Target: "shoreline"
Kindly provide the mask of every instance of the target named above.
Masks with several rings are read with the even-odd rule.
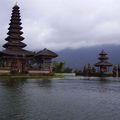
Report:
[[[104,80],[105,79],[112,78],[116,78],[114,79],[118,78],[116,79],[120,78],[120,77],[105,76],[84,76],[82,75],[76,76],[75,73],[55,73],[52,75],[32,75],[26,74],[28,75],[23,74],[13,75],[0,75],[0,78],[3,79],[49,79],[47,80],[61,79],[61,80],[64,79],[74,79],[74,78],[86,80],[90,80],[99,78]]]

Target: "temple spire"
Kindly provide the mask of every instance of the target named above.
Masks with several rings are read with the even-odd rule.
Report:
[[[22,36],[23,32],[21,31],[22,29],[21,25],[22,23],[21,24],[20,13],[19,6],[17,5],[16,4],[13,8],[11,17],[10,22],[10,24],[8,25],[10,25],[8,29],[9,30],[7,34],[8,34],[8,37],[4,40],[9,41],[7,43],[3,45],[4,48],[11,49],[21,49],[25,47],[27,45],[24,43],[20,41],[24,40],[24,38]]]
[[[22,25],[20,13],[20,7],[17,5],[15,5],[14,7],[13,5],[11,17],[10,21],[7,35],[9,35],[4,39],[7,41],[3,46],[5,49],[1,52],[4,54],[10,55],[13,56],[21,56],[21,57],[25,55],[26,56],[30,56],[33,54],[29,51],[24,49],[24,47],[28,46],[26,44],[22,42],[24,39],[24,37],[22,37],[22,33],[23,34],[21,25]]]
[[[16,2],[15,6],[19,5],[18,4],[18,0],[16,0]]]

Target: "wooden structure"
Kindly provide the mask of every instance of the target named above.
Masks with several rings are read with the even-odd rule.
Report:
[[[17,6],[16,4],[13,8],[9,26],[8,30],[9,30],[7,34],[8,35],[6,39],[4,40],[8,41],[3,45],[4,49],[5,50],[0,51],[0,75],[7,74],[11,74],[11,73],[15,74],[22,73],[27,73],[33,75],[39,75],[43,74],[47,75],[51,73],[52,73],[52,58],[54,58],[58,56],[57,54],[45,48],[44,50],[40,51],[37,53],[36,54],[27,50],[26,50],[23,48],[27,46],[25,45],[27,44],[23,43],[24,37],[22,37],[23,32],[21,31],[22,29],[21,24],[20,12],[18,4]],[[38,69],[35,69],[33,66],[32,68],[30,67],[34,65],[33,64],[33,63],[37,65]]]
[[[24,39],[24,37],[20,36],[24,33],[20,30],[22,30],[21,23],[19,6],[17,5],[16,4],[13,8],[12,13],[11,20],[10,18],[10,22],[9,26],[10,25],[8,29],[9,30],[7,34],[8,35],[6,39],[4,40],[8,41],[2,46],[5,48],[4,50],[0,52],[1,62],[2,62],[1,67],[4,67],[2,68],[10,70],[11,73],[22,73],[27,72],[27,67],[26,60],[30,58],[29,57],[33,56],[33,54],[31,52],[24,49],[22,48],[26,47],[26,44],[22,42]]]
[[[49,50],[45,48],[46,49],[42,49],[44,50],[38,52],[35,56],[36,59],[38,64],[39,64],[39,69],[44,71],[48,71],[52,72],[52,59],[57,57],[58,55],[52,51]]]
[[[107,54],[103,49],[99,55],[101,57],[98,58],[100,61],[94,65],[99,68],[99,72],[102,73],[108,72],[110,70],[108,68],[112,66],[112,64],[108,62],[109,57],[108,59]]]

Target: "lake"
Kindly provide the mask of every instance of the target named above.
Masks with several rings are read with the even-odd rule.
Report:
[[[98,78],[78,77],[67,76],[63,79],[61,79],[55,78],[51,80],[45,79],[20,79],[22,78],[16,79],[17,78],[11,79],[0,79],[0,120],[119,120],[120,118],[120,113],[119,115],[120,107],[120,78]]]

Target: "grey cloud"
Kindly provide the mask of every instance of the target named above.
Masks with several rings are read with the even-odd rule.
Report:
[[[46,0],[26,0],[24,1],[19,1],[19,5],[21,8],[21,13],[23,25],[21,25],[25,28],[23,29],[25,38],[26,38],[24,42],[28,44],[27,48],[30,49],[41,49],[45,47],[49,48],[50,49],[54,49],[59,50],[67,48],[76,49],[82,47],[86,47],[104,44],[120,44],[119,39],[120,41],[120,15],[118,11],[120,11],[120,4],[119,0],[83,0],[85,1],[79,0],[50,0],[52,1]],[[1,5],[0,9],[2,17],[0,21],[0,28],[1,44],[3,44],[3,40],[7,31],[6,25],[7,26],[8,25],[10,17],[11,11],[11,9],[14,4],[14,0],[10,1],[6,0],[8,1],[0,1],[0,5]]]

